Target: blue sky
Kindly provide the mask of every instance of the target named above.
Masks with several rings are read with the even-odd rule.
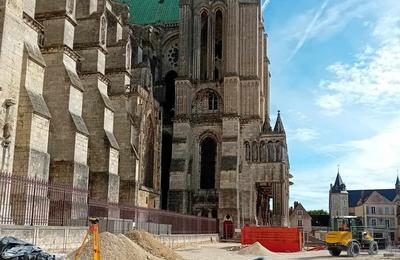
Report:
[[[302,202],[306,209],[327,209],[329,185],[334,181],[339,163],[341,175],[348,189],[377,188],[394,188],[397,169],[400,169],[400,0],[271,0],[265,5],[264,14],[265,26],[269,36],[268,50],[271,63],[271,108],[273,120],[277,110],[281,110],[288,138],[291,172],[294,177],[290,192],[291,204],[295,200]]]

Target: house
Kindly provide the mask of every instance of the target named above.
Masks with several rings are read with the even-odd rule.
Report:
[[[368,197],[364,197],[354,205],[349,205],[349,207],[356,217],[357,216],[362,217],[364,226],[366,228],[372,233],[375,239],[386,239],[389,241],[398,241],[397,230],[398,223],[396,215],[396,207],[395,203],[387,198],[377,191],[372,191]],[[351,193],[349,191],[349,198]]]
[[[290,222],[290,227],[294,227],[298,228],[302,230],[304,235],[304,241],[308,241],[308,237],[310,234],[312,230],[311,221],[311,216],[310,216],[302,205],[302,204],[296,201],[295,203],[294,201],[294,206],[290,208],[290,214],[289,218]]]
[[[400,240],[399,236],[400,194],[400,181],[397,176],[395,187],[394,189],[375,189],[353,190],[347,190],[345,185],[338,172],[338,174],[336,178],[335,185],[331,185],[330,192],[330,216],[336,216],[338,212],[339,216],[347,214],[339,214],[344,212],[348,213],[348,215],[359,216],[362,220],[363,226],[372,233],[374,237],[378,242],[382,241],[382,244],[386,242],[396,242]]]

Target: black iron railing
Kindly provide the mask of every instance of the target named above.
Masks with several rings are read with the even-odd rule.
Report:
[[[14,175],[7,173],[0,173],[0,224],[11,225],[79,226],[84,226],[88,224],[88,217],[96,217],[104,219],[123,220],[129,220],[137,224],[146,223],[171,225],[171,234],[183,234],[218,233],[218,223],[216,219],[187,215],[174,212],[156,209],[135,207],[130,205],[116,204],[93,200],[89,198],[88,190],[84,189],[77,189],[70,186],[56,183],[51,183],[36,178]]]

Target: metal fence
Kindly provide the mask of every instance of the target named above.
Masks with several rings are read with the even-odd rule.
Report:
[[[2,173],[0,176],[0,224],[25,225],[40,225],[63,226],[73,226],[86,225],[87,215],[87,190],[77,189],[61,184],[49,183],[39,179]]]
[[[156,209],[135,207],[129,205],[115,204],[93,200],[89,198],[88,190],[82,189],[77,189],[66,185],[51,183],[34,178],[18,176],[5,173],[0,173],[0,224],[13,225],[37,225],[60,226],[84,226],[88,224],[88,216],[93,217],[97,217],[104,220],[106,229],[102,230],[112,232],[116,230],[124,231],[132,226],[135,227],[158,233],[187,234],[199,234],[218,233],[218,221],[215,219],[182,214],[174,212]]]

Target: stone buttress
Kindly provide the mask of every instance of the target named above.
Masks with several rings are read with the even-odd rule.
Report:
[[[89,133],[82,116],[82,108],[84,87],[77,73],[77,63],[80,57],[74,49],[74,42],[75,28],[77,24],[76,17],[76,0],[69,0],[58,2],[51,0],[37,0],[36,12],[35,17],[44,26],[44,40],[42,48],[43,57],[47,65],[44,76],[43,95],[52,116],[49,138],[49,153],[51,157],[49,175],[49,181],[63,184],[80,189],[88,189],[89,169],[87,164]],[[71,215],[71,219],[80,218],[87,214],[85,207],[86,198],[72,196],[68,198],[77,203],[81,203],[81,207],[72,209],[66,208],[63,213],[58,210],[49,210],[53,214]]]
[[[80,65],[80,75],[85,91],[83,96],[84,100],[83,105],[83,117],[87,125],[90,134],[89,147],[89,198],[93,200],[116,204],[119,202],[119,177],[118,173],[119,157],[119,146],[114,134],[114,109],[111,101],[108,95],[109,81],[105,75],[106,62],[108,50],[107,51],[108,23],[106,6],[99,1],[90,3],[88,1],[79,3],[79,12],[77,15],[77,20],[78,24],[75,31],[75,37],[74,41],[75,49],[83,59]],[[119,212],[113,209],[108,212],[109,217],[119,217]],[[95,5],[90,8],[84,7],[83,4],[90,5]]]

